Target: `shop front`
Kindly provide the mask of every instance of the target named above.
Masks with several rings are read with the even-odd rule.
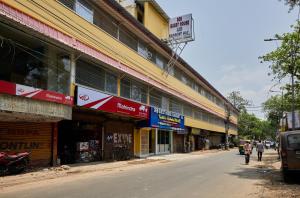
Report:
[[[193,150],[205,150],[209,149],[209,142],[208,138],[209,132],[205,130],[197,128],[192,128],[191,133],[193,137],[194,141],[194,145]]]
[[[135,139],[137,139],[135,146],[135,156],[142,157],[154,154],[166,154],[174,152],[174,146],[179,147],[183,144],[179,141],[174,141],[174,133],[180,132],[184,134],[184,116],[178,113],[172,112],[158,108],[154,107],[150,107],[149,120],[145,122],[139,123],[140,128],[135,135]]]
[[[57,122],[63,119],[71,119],[73,98],[53,91],[44,90],[0,80],[0,152],[8,152],[9,154],[13,154],[26,151],[30,153],[30,162],[29,166],[47,166],[56,164],[57,152]]]
[[[111,95],[89,88],[81,86],[77,86],[76,95],[76,107],[73,108],[73,117],[72,121],[65,121],[59,124],[59,151],[62,163],[66,163],[87,162],[103,160],[125,160],[133,157],[134,143],[134,138],[135,122],[148,119],[149,110],[147,106],[142,104]]]
[[[190,145],[187,142],[188,138],[189,128],[185,127],[185,129],[183,130],[176,130],[178,131],[174,132],[173,145],[173,152],[176,153],[182,153],[187,152],[187,147]]]

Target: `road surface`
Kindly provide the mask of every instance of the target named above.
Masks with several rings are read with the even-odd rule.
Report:
[[[259,174],[256,170],[244,164],[244,157],[237,154],[237,149],[232,151],[216,153],[203,157],[199,156],[165,163],[161,163],[153,166],[114,171],[104,174],[96,172],[56,179],[46,182],[42,182],[35,184],[30,184],[20,187],[13,188],[7,191],[0,192],[0,198],[62,198],[120,198],[146,198],[191,197],[206,197],[204,198],[216,197],[220,198],[225,197],[231,198],[240,197],[255,197],[258,191],[257,182]]]

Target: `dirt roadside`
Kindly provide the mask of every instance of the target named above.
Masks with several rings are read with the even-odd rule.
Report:
[[[108,174],[114,172],[123,171],[135,168],[141,168],[149,166],[154,166],[160,164],[169,163],[173,161],[182,160],[189,158],[204,157],[227,151],[213,150],[209,150],[207,151],[199,151],[190,153],[180,154],[175,154],[155,156],[143,159],[135,159],[127,161],[105,162],[83,163],[84,164],[65,165],[58,167],[52,167],[32,170],[23,174],[0,177],[0,191],[18,186],[32,184],[40,182],[45,182],[56,179],[61,178],[66,178],[70,177],[79,176],[95,172],[102,174]]]
[[[258,162],[255,155],[252,156],[251,166],[256,169],[257,172],[259,172],[261,179],[257,186],[260,190],[257,194],[259,198],[296,198],[300,197],[300,181],[299,177],[292,178],[292,182],[288,183],[284,182],[280,168],[281,168],[281,163],[279,159],[276,151],[269,150],[264,153],[262,162]]]

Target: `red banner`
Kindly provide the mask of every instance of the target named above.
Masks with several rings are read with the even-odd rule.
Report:
[[[98,110],[125,115],[132,117],[147,119],[148,119],[149,115],[149,107],[143,104],[138,103],[128,100],[114,96],[103,93],[82,87],[79,86],[77,92],[77,105]]]
[[[21,85],[0,80],[0,93],[3,93],[13,95],[21,96],[38,100],[40,100],[58,103],[68,105],[73,105],[73,97],[69,96],[66,96],[63,94],[51,91],[39,89],[27,86]]]

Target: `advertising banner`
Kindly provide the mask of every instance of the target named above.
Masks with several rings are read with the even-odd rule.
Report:
[[[128,100],[100,92],[90,89],[84,87],[78,86],[77,89],[77,105],[80,106],[97,110],[105,111],[106,112],[115,113],[132,117],[140,118],[144,119],[148,119],[149,115],[149,107],[145,105],[141,104]]]
[[[13,83],[0,80],[0,93],[3,93],[12,95],[23,96],[23,97],[52,102],[68,105],[73,105],[73,97],[69,96],[66,96],[63,94],[52,91],[44,90],[27,86]]]
[[[169,38],[171,38],[180,42],[184,42],[193,40],[192,18],[192,14],[188,14],[186,15],[185,15],[173,18],[169,20]]]
[[[171,130],[184,130],[184,116],[178,113],[167,111],[159,108],[153,107],[151,107],[150,114],[150,127],[162,129]]]

